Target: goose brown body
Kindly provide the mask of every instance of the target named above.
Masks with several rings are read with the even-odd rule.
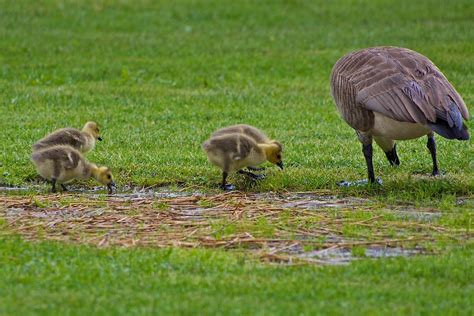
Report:
[[[433,175],[438,173],[436,162],[436,149],[433,132],[449,139],[468,140],[470,135],[463,121],[469,118],[468,110],[462,98],[438,68],[426,57],[414,51],[405,48],[391,47],[374,47],[350,53],[337,61],[331,73],[331,92],[338,110],[345,121],[355,130],[363,146],[369,170],[369,180],[375,180],[371,174],[372,138],[384,150],[391,164],[400,164],[396,151],[395,140],[412,139],[428,135],[428,146],[433,158]]]
[[[468,139],[469,135],[463,121],[469,118],[468,110],[463,100],[459,94],[442,73],[428,58],[414,51],[405,48],[391,47],[375,47],[351,53],[341,58],[333,68],[331,76],[331,92],[339,111],[346,122],[355,129],[362,132],[370,132],[374,127],[376,114],[386,117],[394,121],[422,125],[426,128],[434,131],[446,138]]]

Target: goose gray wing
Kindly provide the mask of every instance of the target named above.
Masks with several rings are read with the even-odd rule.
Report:
[[[469,135],[466,127],[463,123],[463,118],[467,120],[469,116],[467,108],[461,97],[437,67],[426,57],[411,50],[392,47],[386,47],[366,50],[360,52],[369,55],[365,57],[363,64],[358,63],[358,68],[351,72],[348,77],[349,81],[355,86],[357,92],[356,97],[357,104],[369,110],[380,113],[398,121],[418,123],[430,126],[437,133],[447,138],[468,139]],[[356,54],[351,58],[361,58]]]

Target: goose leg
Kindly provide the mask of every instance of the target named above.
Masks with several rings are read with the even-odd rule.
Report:
[[[435,176],[439,175],[439,171],[437,161],[436,148],[436,144],[433,133],[430,133],[428,136],[427,147],[429,149],[432,159],[433,164],[433,168],[432,175]]]
[[[373,151],[372,142],[373,140],[372,135],[363,133],[364,132],[356,131],[359,140],[362,144],[362,151],[364,155],[366,161],[368,173],[368,182],[371,183],[375,183],[375,179],[373,167]]]
[[[63,190],[64,191],[68,191],[67,187],[63,184],[61,184],[61,186]]]
[[[51,192],[54,193],[56,193],[56,179],[54,178],[51,179],[52,187]]]
[[[379,136],[374,136],[373,138],[380,148],[384,151],[389,162],[391,166],[396,166],[400,165],[400,161],[397,152],[396,146],[396,142],[393,140],[385,137]],[[371,142],[370,137],[362,135],[359,138],[363,144],[366,143]]]
[[[394,144],[393,150],[385,152],[387,158],[391,166],[396,166],[400,165],[400,161],[398,156],[396,148],[396,144]]]
[[[228,174],[228,172],[224,171],[223,170],[222,176],[222,180],[221,189],[226,191],[230,191],[235,189],[235,186],[231,184],[227,184],[226,181]]]
[[[261,175],[250,172],[249,171],[239,170],[238,173],[241,174],[248,176],[250,178],[255,181],[258,180],[260,180],[265,178],[265,175]]]
[[[368,173],[368,179],[369,183],[375,183],[375,179],[373,167],[373,160],[372,162],[373,154],[373,149],[371,141],[369,144],[363,144],[362,149],[366,161]]]
[[[358,131],[356,131],[357,136],[362,144],[362,151],[364,155],[366,161],[368,173],[368,179],[359,180],[355,181],[348,181],[344,180],[337,183],[337,185],[344,187],[365,185],[368,183],[372,184],[376,183],[381,185],[383,181],[379,178],[375,179],[372,157],[373,157],[372,136],[363,133]]]

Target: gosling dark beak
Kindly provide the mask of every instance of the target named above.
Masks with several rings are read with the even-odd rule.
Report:
[[[277,163],[277,166],[281,169],[283,170],[284,169],[282,160],[281,162]]]
[[[116,187],[116,185],[114,181],[110,182],[112,183],[107,184],[108,192],[108,194],[112,194],[113,193],[113,189],[117,188]]]
[[[102,138],[100,137],[97,138],[99,139],[97,140],[102,141]]]

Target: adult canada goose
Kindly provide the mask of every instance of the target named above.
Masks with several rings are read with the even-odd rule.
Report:
[[[108,187],[110,194],[115,185],[112,174],[109,168],[105,167],[100,167],[87,161],[79,151],[68,145],[57,145],[33,152],[32,156],[32,160],[35,165],[38,172],[42,177],[52,182],[52,192],[56,192],[56,183],[60,183],[63,189],[67,191],[64,184],[76,179],[88,179],[92,177]]]
[[[226,134],[211,138],[203,143],[202,148],[206,153],[210,162],[222,169],[223,173],[221,188],[225,190],[233,190],[234,186],[226,183],[227,176],[231,172],[237,172],[248,176],[255,180],[262,177],[247,171],[241,169],[250,166],[255,166],[260,164],[267,160],[283,169],[282,154],[282,145],[276,141],[271,141],[267,143],[258,144],[251,138],[244,134],[236,134]]]
[[[434,132],[448,139],[469,140],[469,134],[463,119],[468,120],[468,110],[462,98],[438,68],[426,57],[414,51],[405,48],[391,47],[374,47],[350,53],[337,61],[331,73],[331,92],[338,110],[346,122],[354,129],[361,143],[368,170],[368,179],[371,183],[375,182],[372,159],[372,139],[384,150],[391,165],[400,165],[395,140],[404,140],[417,138],[426,135],[428,136],[427,146],[432,156],[433,166],[432,175],[439,175],[438,170]]]
[[[33,145],[33,150],[35,151],[49,147],[57,145],[69,145],[75,148],[83,153],[85,153],[93,149],[97,140],[101,141],[102,139],[99,135],[99,128],[97,123],[90,121],[85,124],[82,130],[71,128],[63,128],[55,131],[49,134],[43,138]]]

